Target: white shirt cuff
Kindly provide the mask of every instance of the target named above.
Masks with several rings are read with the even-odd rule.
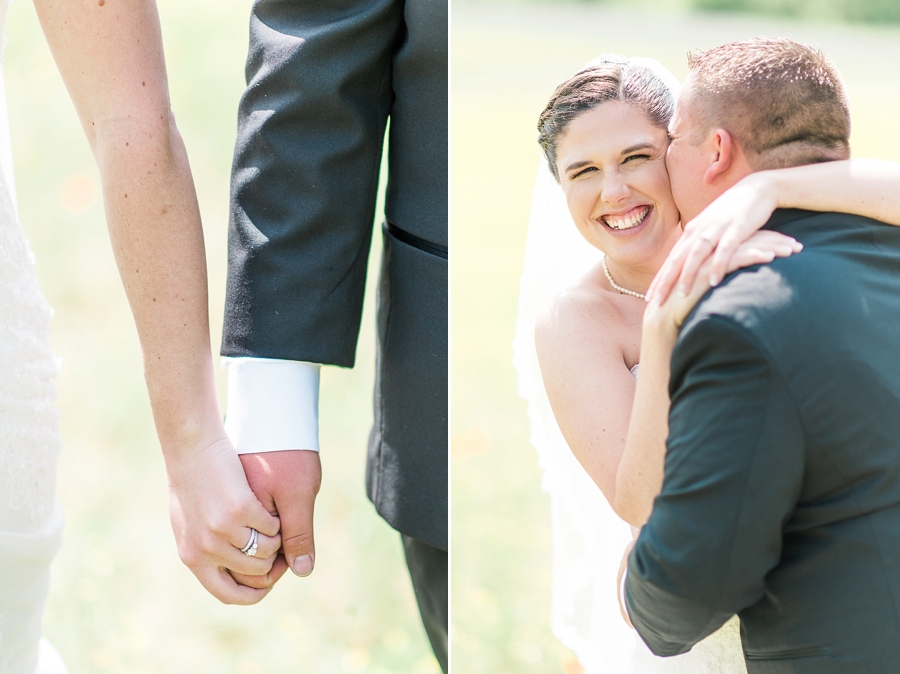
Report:
[[[318,402],[320,365],[306,362],[274,359],[241,357],[223,359],[223,365],[228,371],[228,395],[225,420],[225,429],[239,454],[302,449],[318,451]]]

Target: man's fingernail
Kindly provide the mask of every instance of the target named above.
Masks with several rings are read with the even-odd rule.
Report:
[[[305,555],[298,557],[294,560],[292,569],[296,576],[304,577],[310,575],[313,570],[313,561],[310,555]]]
[[[711,287],[714,287],[718,285],[721,279],[715,274],[712,274],[709,279],[709,283]]]
[[[677,290],[679,297],[684,298],[687,296],[687,289],[683,286],[679,286]]]

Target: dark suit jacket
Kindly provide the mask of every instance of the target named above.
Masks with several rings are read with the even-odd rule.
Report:
[[[369,448],[368,491],[379,512],[401,532],[446,550],[447,532],[447,1],[435,0],[255,0],[251,19],[246,91],[241,101],[232,183],[228,281],[222,355],[292,359],[352,367],[358,335],[385,129],[390,119],[387,201],[378,312],[379,338],[375,422]]]
[[[736,613],[740,615],[743,644],[749,673],[884,673],[900,671],[900,230],[858,216],[778,210],[767,226],[795,237],[806,246],[801,254],[733,274],[701,302],[682,330],[672,358],[670,429],[663,490],[629,560],[626,599],[633,622],[646,643],[660,656],[685,652]]]

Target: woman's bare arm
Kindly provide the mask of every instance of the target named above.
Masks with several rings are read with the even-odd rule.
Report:
[[[654,499],[662,490],[670,401],[668,392],[671,358],[679,328],[666,312],[656,311],[651,306],[645,314],[642,332],[640,367],[626,441],[616,473],[616,497],[612,505],[617,514],[634,527],[642,527],[649,517]],[[701,289],[690,298],[695,304],[706,289]]]
[[[153,0],[34,0],[42,26],[99,168],[111,243],[140,338],[146,380],[169,477],[172,518],[181,556],[207,589],[224,602],[245,603],[257,602],[269,590],[238,586],[225,569],[261,576],[271,570],[275,552],[266,550],[270,559],[249,558],[237,549],[245,544],[251,526],[272,538],[259,549],[271,548],[277,540],[278,520],[265,511],[250,491],[240,462],[225,433],[216,397],[209,333],[206,264],[200,216],[186,152],[171,113],[158,13]]]
[[[796,208],[827,212],[838,212],[851,213],[879,220],[900,227],[900,163],[891,161],[868,159],[853,159],[760,172],[759,178],[771,180],[777,198],[777,208]]]
[[[614,505],[616,498],[616,474],[625,444],[635,391],[635,381],[625,362],[624,347],[630,343],[633,350],[637,351],[640,324],[638,320],[629,325],[612,302],[599,295],[602,291],[584,283],[557,298],[538,320],[535,329],[535,342],[543,380],[552,410],[568,446],[610,503]]]

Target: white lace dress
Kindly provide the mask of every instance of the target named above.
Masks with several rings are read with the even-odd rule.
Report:
[[[543,473],[542,487],[549,494],[552,532],[552,589],[551,628],[558,639],[574,651],[587,674],[747,674],[736,617],[685,655],[668,658],[654,657],[635,631],[626,626],[619,613],[616,580],[620,558],[631,536],[630,527],[617,516],[565,443],[551,410],[543,386],[533,341],[534,320],[549,301],[599,261],[600,253],[581,238],[569,216],[561,190],[543,164],[536,185],[520,286],[519,306],[514,347],[514,363],[519,373],[519,393],[527,402],[532,438]]]
[[[52,382],[58,367],[48,344],[51,310],[41,294],[36,281],[32,256],[21,230],[16,213],[6,106],[0,59],[0,234],[0,671],[4,674],[61,674],[66,670],[48,642],[41,642],[41,621],[48,588],[50,563],[60,545],[63,517],[54,493],[56,461],[60,443],[57,427],[57,412],[53,405],[56,392]],[[0,0],[0,36],[5,28],[8,1]]]

